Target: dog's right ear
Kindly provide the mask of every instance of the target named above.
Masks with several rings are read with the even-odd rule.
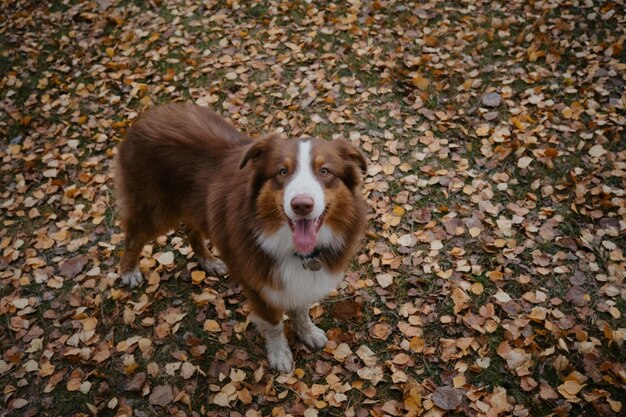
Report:
[[[279,133],[272,133],[260,139],[257,139],[253,145],[247,150],[239,164],[239,169],[244,168],[250,160],[253,160],[259,157],[269,149],[270,143],[281,137]]]

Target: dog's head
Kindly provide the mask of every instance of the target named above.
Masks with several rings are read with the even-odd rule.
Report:
[[[265,231],[271,234],[277,231],[286,223],[291,230],[293,245],[297,253],[308,254],[315,250],[317,242],[317,235],[322,225],[328,225],[334,234],[343,235],[346,221],[353,209],[350,204],[361,199],[359,192],[362,177],[366,170],[366,161],[362,153],[349,143],[343,140],[326,141],[321,139],[307,137],[296,139],[284,139],[274,134],[257,141],[248,149],[240,163],[240,168],[252,165],[252,191],[256,198],[256,211]]]

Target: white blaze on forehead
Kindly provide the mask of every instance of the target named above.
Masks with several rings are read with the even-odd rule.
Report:
[[[284,212],[293,220],[300,217],[293,212],[290,202],[293,198],[299,195],[306,195],[312,198],[314,202],[314,207],[308,218],[316,219],[323,213],[325,206],[324,194],[322,186],[313,172],[312,165],[311,141],[301,141],[298,146],[298,152],[296,170],[285,189],[284,196]]]

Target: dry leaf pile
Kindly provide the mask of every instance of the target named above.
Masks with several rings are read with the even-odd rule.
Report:
[[[99,0],[82,2],[3,1],[0,29],[0,134],[0,359],[1,415],[223,416],[531,416],[624,415],[626,404],[625,176],[626,22],[623,4],[617,1],[409,2],[386,0],[338,2]],[[247,311],[237,285],[199,272],[183,233],[176,230],[145,247],[141,263],[148,282],[135,292],[121,286],[116,267],[124,246],[115,215],[115,197],[110,168],[116,145],[141,110],[158,102],[189,101],[212,106],[254,137],[276,129],[292,136],[344,137],[364,150],[370,161],[365,190],[370,208],[370,223],[363,247],[338,294],[312,309],[311,315],[330,337],[324,351],[311,353],[293,340],[298,369],[289,377],[268,372],[260,339],[246,321]]]

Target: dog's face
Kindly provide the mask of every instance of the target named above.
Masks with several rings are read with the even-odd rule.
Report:
[[[246,152],[240,164],[240,169],[250,164],[253,170],[253,195],[257,195],[256,204],[256,212],[265,233],[272,234],[287,223],[292,233],[293,246],[298,253],[307,254],[314,251],[317,243],[317,235],[322,225],[328,225],[333,232],[341,236],[345,222],[344,216],[349,215],[354,198],[361,198],[357,194],[366,165],[365,157],[353,146],[344,140],[327,141],[308,137],[297,139],[285,140],[276,135],[271,135],[258,141]]]

